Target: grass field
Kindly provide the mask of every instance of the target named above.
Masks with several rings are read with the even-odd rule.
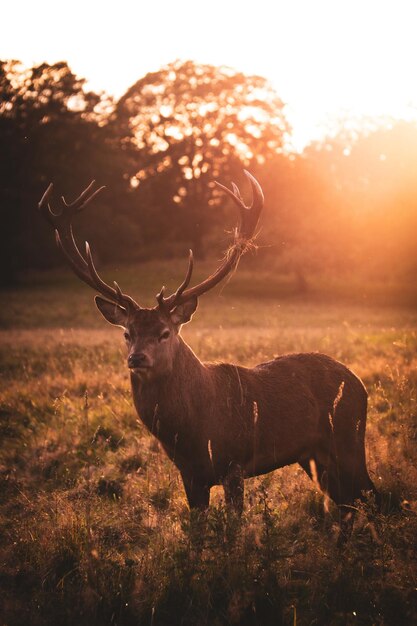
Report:
[[[256,275],[242,268],[223,291],[203,297],[193,323],[183,329],[183,335],[201,359],[231,361],[249,366],[287,352],[322,351],[344,362],[364,380],[370,394],[367,439],[368,464],[371,476],[384,497],[383,513],[376,512],[373,501],[360,505],[353,536],[345,547],[337,548],[337,512],[296,465],[247,481],[243,521],[227,520],[220,488],[214,488],[210,510],[205,520],[190,516],[178,473],[139,421],[132,406],[121,332],[106,325],[94,308],[91,292],[69,274],[56,272],[30,278],[18,289],[2,293],[0,344],[1,373],[0,392],[0,624],[9,626],[54,624],[101,625],[109,624],[192,625],[254,624],[303,626],[312,625],[409,625],[417,622],[417,369],[417,313],[414,289],[360,284],[347,289],[324,282],[304,298],[294,295],[289,280],[266,274]],[[168,274],[173,286],[184,267],[159,263],[112,276],[148,306]]]

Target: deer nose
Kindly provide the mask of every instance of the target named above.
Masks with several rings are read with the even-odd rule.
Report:
[[[145,367],[148,365],[148,359],[145,353],[133,353],[128,356],[128,367],[132,369],[138,368]]]

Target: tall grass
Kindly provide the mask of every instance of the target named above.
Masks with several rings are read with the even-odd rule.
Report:
[[[33,624],[129,624],[176,625],[229,624],[342,625],[349,624],[408,625],[417,622],[417,512],[416,311],[410,308],[379,307],[312,297],[306,300],[271,292],[270,276],[257,276],[259,293],[268,292],[267,298],[225,290],[202,299],[195,320],[182,333],[202,360],[229,360],[249,366],[283,352],[324,351],[349,365],[365,381],[370,395],[367,440],[368,464],[372,478],[383,494],[384,510],[379,514],[372,501],[360,505],[352,538],[342,550],[337,545],[337,510],[325,508],[323,496],[296,465],[246,481],[245,511],[241,521],[226,515],[221,488],[213,488],[211,508],[206,518],[190,515],[177,471],[138,420],[132,406],[122,343],[118,331],[104,325],[95,312],[89,291],[60,282],[55,275],[39,289],[30,286],[4,295],[2,306],[0,406],[0,576],[1,622],[8,625]],[[150,302],[160,283],[144,278],[145,299]]]

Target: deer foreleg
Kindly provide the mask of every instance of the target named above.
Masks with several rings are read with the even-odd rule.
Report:
[[[223,482],[226,506],[233,508],[238,515],[241,515],[243,511],[244,495],[244,482],[242,469],[239,464],[232,463],[229,468],[229,470]]]

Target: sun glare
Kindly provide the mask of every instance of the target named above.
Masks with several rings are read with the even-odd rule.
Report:
[[[191,0],[161,1],[157,17],[151,6],[128,0],[109,11],[95,0],[87,4],[76,0],[67,14],[65,30],[56,28],[56,12],[51,0],[41,0],[36,6],[26,2],[24,23],[20,21],[21,6],[10,4],[3,9],[6,24],[0,45],[0,57],[20,59],[27,65],[47,61],[67,60],[74,72],[87,79],[91,87],[120,97],[130,85],[150,71],[154,71],[178,58],[217,65],[226,65],[247,73],[267,77],[287,106],[287,116],[294,129],[293,143],[300,149],[311,139],[322,135],[328,119],[341,115],[391,116],[403,119],[417,119],[417,84],[414,80],[414,63],[417,56],[417,39],[414,34],[415,6],[413,2],[397,1],[317,0],[283,0],[273,3],[266,0],[258,0],[255,6],[246,1],[226,3],[214,0],[198,16]],[[21,33],[17,39],[12,25],[18,22]]]

